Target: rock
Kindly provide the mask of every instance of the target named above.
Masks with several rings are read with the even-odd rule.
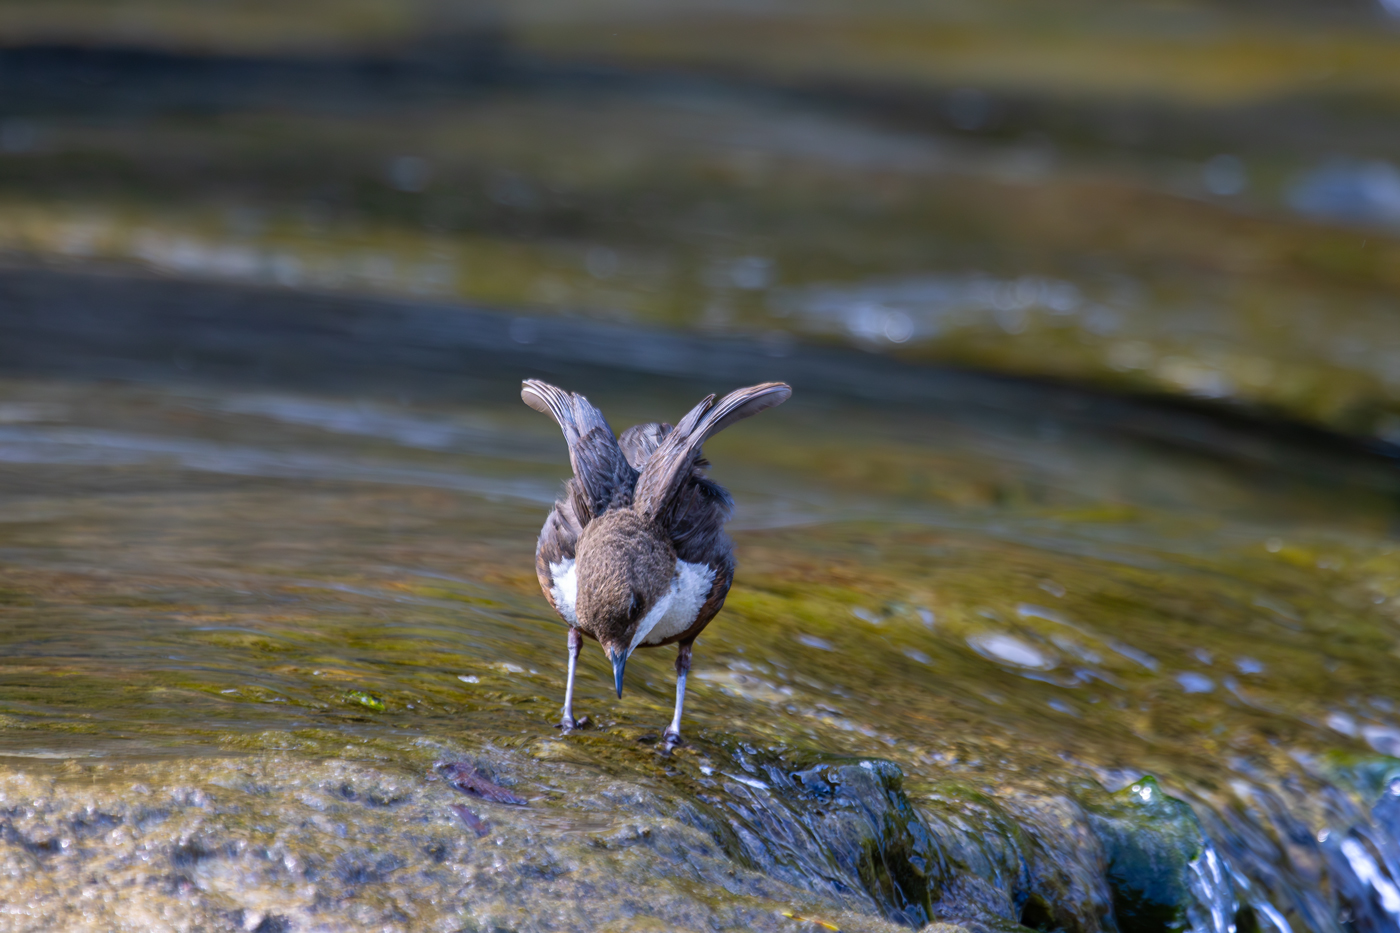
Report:
[[[1102,849],[1089,824],[1089,816],[1077,802],[1061,796],[993,796],[953,781],[933,787],[924,813],[949,862],[951,881],[944,889],[934,911],[941,919],[954,921],[975,930],[994,931],[1033,929],[1071,933],[1096,933],[1113,930],[1111,899]]]
[[[1193,888],[1200,884],[1194,864],[1213,855],[1201,826],[1190,806],[1165,794],[1154,778],[1148,776],[1090,806],[1090,820],[1107,860],[1107,878],[1112,891],[1114,914],[1121,933],[1161,933],[1193,927],[1192,914],[1202,909],[1201,896]],[[1233,904],[1228,913],[1233,918]]]
[[[931,920],[932,893],[941,885],[944,866],[931,834],[903,791],[903,772],[889,761],[798,754],[737,744],[715,750],[695,778],[700,786],[698,820],[709,827],[732,858],[783,882],[834,898],[843,905],[863,909],[874,908],[890,920],[915,926]]]
[[[843,900],[864,899],[889,920],[912,925],[950,921],[976,933],[1023,931],[1023,924],[1070,933],[1113,931],[1112,898],[1102,847],[1085,810],[1067,797],[1001,799],[952,782],[937,786],[922,809],[910,802],[899,767],[882,759],[825,757],[738,745],[726,750],[730,767],[713,769],[714,791],[706,796],[708,816],[724,824],[720,834],[734,856],[772,876]]]
[[[461,794],[432,769],[432,758],[358,761],[279,753],[223,758],[84,764],[10,761],[0,773],[0,882],[6,891],[0,919],[2,929],[140,930],[241,929],[276,931],[367,928],[410,931],[677,929],[793,933],[781,911],[831,919],[846,933],[894,933],[897,929],[872,910],[868,899],[847,903],[765,874],[730,857],[687,796],[638,776],[609,777],[598,770],[491,748],[477,748],[471,758],[502,782],[549,788],[550,798],[522,808],[481,798],[471,806],[490,827],[485,837],[462,823]]]
[[[664,756],[626,731],[597,731],[510,749],[488,744],[467,748],[365,746],[358,761],[301,752],[262,752],[241,757],[104,763],[9,763],[0,776],[0,874],[7,891],[0,927],[122,930],[238,926],[269,931],[372,927],[403,931],[699,929],[792,932],[784,912],[854,933],[920,928],[938,933],[1119,933],[1211,928],[1199,882],[1211,852],[1190,809],[1146,779],[1127,791],[1079,803],[1063,796],[990,793],[952,782],[921,788],[915,805],[900,769],[888,761],[694,739],[689,747]],[[470,766],[435,769],[444,752]],[[530,806],[520,806],[508,787],[530,790]]]

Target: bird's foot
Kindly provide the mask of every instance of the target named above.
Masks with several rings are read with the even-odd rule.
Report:
[[[575,718],[565,714],[557,726],[562,732],[567,733],[576,730],[581,730],[587,728],[591,723],[587,716]]]
[[[668,728],[663,735],[663,743],[666,749],[671,749],[684,744],[684,742],[679,732]]]

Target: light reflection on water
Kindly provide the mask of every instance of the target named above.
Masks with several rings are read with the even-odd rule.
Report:
[[[983,786],[1044,789],[1144,772],[1229,823],[1231,801],[1263,794],[1305,826],[1367,827],[1361,810],[1343,822],[1298,787],[1346,786],[1333,762],[1396,751],[1399,695],[1393,675],[1400,563],[1371,492],[1259,475],[1259,468],[1184,452],[1148,454],[1132,438],[1064,428],[1050,435],[1023,417],[958,420],[955,412],[804,399],[801,393],[780,417],[715,440],[707,452],[739,501],[740,575],[725,613],[699,643],[688,718],[699,737],[738,736],[895,760],[915,786],[956,776]],[[217,752],[313,729],[391,739],[549,730],[562,691],[562,631],[539,597],[530,564],[534,536],[566,462],[562,442],[531,411],[493,398],[414,403],[226,387],[8,381],[0,392],[0,468],[5,478],[0,607],[5,619],[0,715],[8,755],[115,756]],[[1243,854],[1221,822],[1216,844],[1196,867],[1203,910],[1194,927],[1225,932],[1224,910],[1252,884],[1255,908],[1279,926],[1324,929],[1311,890],[1282,855]],[[661,724],[671,701],[670,657],[639,656],[626,698],[612,699],[597,652],[585,652],[579,705],[606,725]],[[594,400],[623,419],[676,415],[688,396],[669,385],[640,396],[599,383]],[[1342,845],[1357,884],[1386,881]],[[728,776],[756,792],[759,778]]]

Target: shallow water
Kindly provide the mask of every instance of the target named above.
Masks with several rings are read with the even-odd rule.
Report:
[[[1400,930],[1400,528],[1399,135],[1394,4],[1074,3],[670,4],[594,2],[215,5],[71,2],[0,7],[0,706],[0,930],[883,931],[921,927],[949,933],[1387,933]],[[618,426],[680,415],[705,393],[779,377],[795,385],[792,402],[711,442],[716,477],[734,490],[740,572],[725,611],[698,644],[681,749],[657,748],[674,689],[669,650],[637,656],[620,701],[596,649],[585,653],[578,706],[592,727],[559,735],[565,640],[532,575],[532,542],[568,463],[555,427],[518,401],[525,375],[586,391]]]
[[[568,461],[553,425],[517,402],[514,378],[535,371],[587,392],[616,426],[679,415],[716,381],[558,363],[545,343],[454,357],[466,379],[395,383],[396,326],[357,319],[373,350],[361,360],[307,337],[290,309],[278,362],[254,380],[231,378],[208,347],[236,347],[234,326],[199,349],[138,359],[72,331],[69,366],[9,336],[44,365],[0,383],[0,732],[5,924],[14,929],[195,928],[208,923],[263,929],[660,929],[804,929],[782,911],[862,930],[949,920],[971,928],[1085,931],[1391,930],[1397,925],[1395,789],[1400,787],[1400,552],[1392,541],[1400,479],[1387,461],[1340,445],[1158,405],[1089,418],[1103,400],[1043,387],[909,369],[904,399],[874,402],[838,387],[869,358],[798,347],[760,364],[797,386],[792,403],[714,439],[705,451],[737,499],[738,576],[724,612],[698,642],[685,717],[689,745],[666,757],[654,746],[673,700],[669,650],[638,654],[619,702],[597,648],[585,649],[578,706],[594,727],[559,736],[565,633],[539,594],[531,566],[534,537]],[[465,758],[531,801],[515,809],[456,795],[432,764]],[[168,286],[111,280],[100,294],[151,289],[149,305],[205,306]],[[453,804],[488,822],[480,841]],[[334,373],[369,374],[353,392]]]

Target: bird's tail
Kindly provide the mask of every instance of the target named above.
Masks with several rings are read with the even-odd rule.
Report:
[[[701,455],[703,443],[710,437],[737,422],[786,401],[791,395],[791,388],[786,383],[774,382],[738,389],[716,402],[713,395],[708,396],[693,408],[665,438],[648,460],[637,483],[634,495],[634,507],[648,519],[655,520],[666,512],[679,489]]]

